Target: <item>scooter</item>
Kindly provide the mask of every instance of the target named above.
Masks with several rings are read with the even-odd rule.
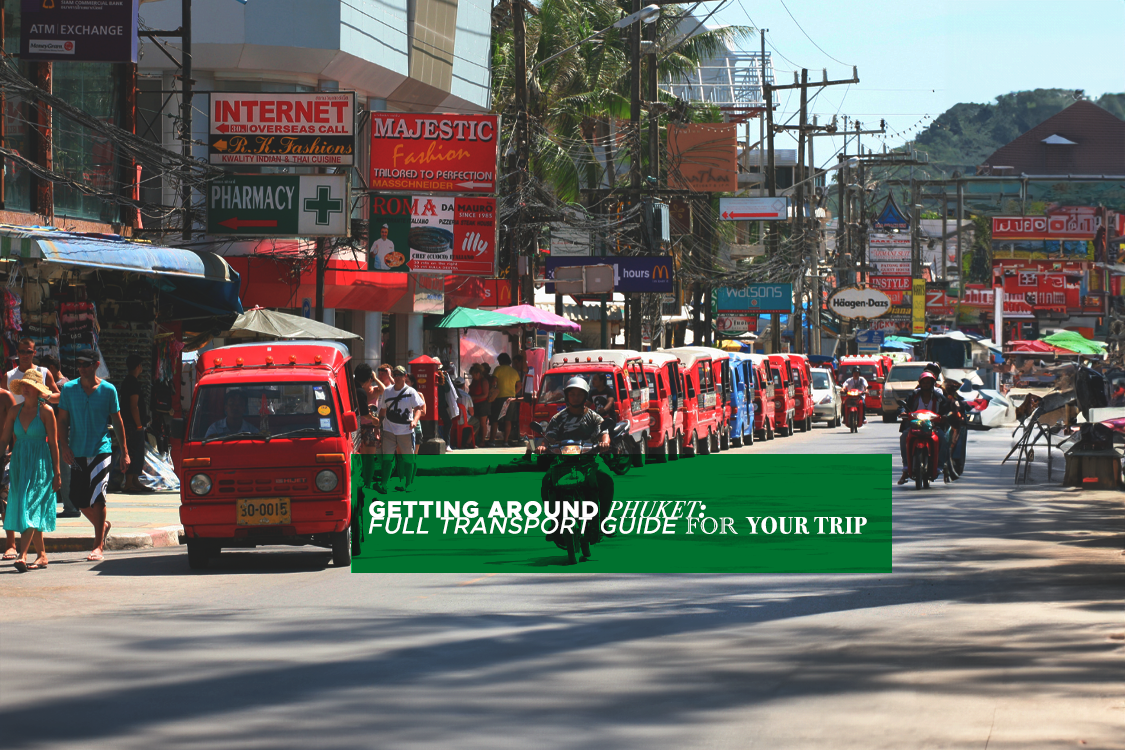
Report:
[[[940,463],[940,430],[943,419],[937,414],[928,410],[920,410],[904,415],[909,422],[906,439],[906,451],[912,476],[918,490],[929,488],[930,481],[937,479]]]
[[[848,389],[845,393],[844,407],[845,423],[849,428],[851,433],[855,433],[862,422],[863,406],[865,394],[863,390],[857,389]]]
[[[590,559],[590,547],[601,539],[602,510],[599,500],[597,457],[603,453],[598,442],[567,440],[556,443],[544,442],[544,455],[550,460],[542,484],[544,509],[556,522],[555,529],[545,537],[567,552],[568,564],[573,565]],[[599,507],[595,517],[587,519],[578,518],[566,519],[566,509],[581,511],[589,500]],[[611,431],[611,444],[628,432],[629,424],[621,421]],[[546,426],[540,422],[532,422],[529,429],[538,439],[545,436]],[[574,520],[571,524],[563,523],[567,520]]]

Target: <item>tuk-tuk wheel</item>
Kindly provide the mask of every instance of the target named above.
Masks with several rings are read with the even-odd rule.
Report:
[[[351,529],[350,526],[343,531],[339,532],[333,532],[331,537],[332,543],[332,558],[333,564],[337,567],[342,567],[349,566],[351,561]]]

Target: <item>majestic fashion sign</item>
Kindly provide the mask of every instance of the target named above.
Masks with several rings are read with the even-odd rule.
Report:
[[[496,168],[499,151],[499,117],[494,115],[378,113],[372,113],[370,124],[371,131],[370,186],[372,190],[423,191],[491,194],[497,191]]]

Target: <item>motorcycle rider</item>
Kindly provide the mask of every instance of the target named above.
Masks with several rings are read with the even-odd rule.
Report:
[[[564,396],[566,408],[558,412],[549,422],[544,432],[545,439],[537,448],[537,453],[543,453],[547,445],[569,440],[592,442],[597,441],[600,449],[605,452],[610,446],[609,424],[592,409],[587,406],[589,384],[582,377],[573,377],[564,386]],[[596,471],[600,505],[604,516],[611,506],[613,495],[613,478],[599,467]]]
[[[899,415],[900,419],[904,416],[920,410],[926,410],[936,413],[947,423],[952,407],[949,401],[936,386],[936,376],[929,369],[923,371],[919,377],[919,387],[908,396],[904,406],[900,406]],[[900,452],[902,460],[903,472],[898,482],[899,486],[905,484],[910,478],[910,466],[906,448],[910,421],[903,419],[900,423]],[[946,430],[939,431],[940,443],[940,455],[946,455],[948,436]],[[948,484],[949,478],[946,472],[945,480]],[[943,474],[945,469],[943,464]]]
[[[859,390],[864,394],[860,401],[860,406],[861,424],[866,424],[865,408],[866,394],[869,385],[865,378],[863,378],[859,367],[853,367],[851,371],[851,376],[843,383],[843,390]]]

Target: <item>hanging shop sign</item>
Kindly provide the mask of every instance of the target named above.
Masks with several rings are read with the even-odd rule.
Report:
[[[554,294],[554,284],[549,281],[554,278],[554,269],[564,266],[595,265],[612,265],[614,270],[614,291],[621,292],[674,293],[674,282],[673,259],[669,256],[595,256],[584,258],[550,258],[546,260],[545,267],[547,280],[546,293]]]
[[[492,194],[497,190],[496,172],[499,152],[499,115],[372,113],[370,119],[371,146],[369,185],[372,190],[417,191]]]
[[[349,166],[354,164],[356,148],[355,129],[356,96],[353,92],[274,93],[211,92],[208,152],[210,163],[218,165],[316,165]]]
[[[24,60],[87,62],[138,62],[138,0],[22,0],[20,7],[20,58]]]
[[[692,233],[692,218],[691,201],[680,198],[674,198],[669,201],[670,231],[673,236],[680,236]]]
[[[1044,216],[998,216],[992,218],[992,240],[1043,239],[1076,239],[1093,240],[1103,224],[1103,216],[1096,207],[1078,206],[1062,206],[1051,210]],[[1115,224],[1118,216],[1110,212],[1106,223]]]
[[[877,274],[884,276],[899,276],[910,277],[911,271],[911,264],[908,262],[880,262],[874,264]]]
[[[753,333],[756,332],[758,316],[722,315],[718,315],[715,319],[715,329],[723,333],[727,333],[736,334],[749,332]]]
[[[765,197],[731,198],[724,197],[719,199],[719,219],[726,221],[783,221],[788,219],[788,197]]]
[[[753,284],[736,288],[723,287],[716,290],[716,309],[721,313],[737,313],[741,312],[790,314],[793,310],[793,292],[791,283],[777,283],[775,284]]]
[[[909,291],[912,289],[911,278],[899,276],[868,276],[868,285],[884,291]]]
[[[882,209],[877,216],[872,222],[872,227],[877,230],[894,229],[909,229],[910,222],[904,211],[900,209],[895,200],[893,194],[888,194],[887,198]]]
[[[272,174],[232,175],[211,181],[207,190],[207,230],[209,234],[245,236],[348,236],[350,224],[350,201],[347,175],[292,175]]]
[[[924,279],[915,278],[911,280],[913,285],[912,294],[912,333],[917,334],[925,333],[926,297],[926,283]]]
[[[368,257],[368,270],[485,276],[495,276],[497,235],[496,200],[490,196],[468,197],[403,196],[371,193],[370,234],[372,239]]]
[[[885,340],[885,335],[883,331],[868,329],[856,331],[855,339],[857,344],[857,351],[862,354],[865,353],[879,353]]]
[[[700,192],[732,192],[738,190],[737,139],[737,125],[733,123],[720,124],[691,124],[683,126],[669,125],[667,141],[670,156],[668,166],[668,186],[673,189],[688,190]]]
[[[828,308],[839,317],[848,319],[859,318],[877,318],[891,311],[892,305],[891,301],[886,294],[879,290],[869,287],[850,286],[840,288],[834,291],[828,300]]]

